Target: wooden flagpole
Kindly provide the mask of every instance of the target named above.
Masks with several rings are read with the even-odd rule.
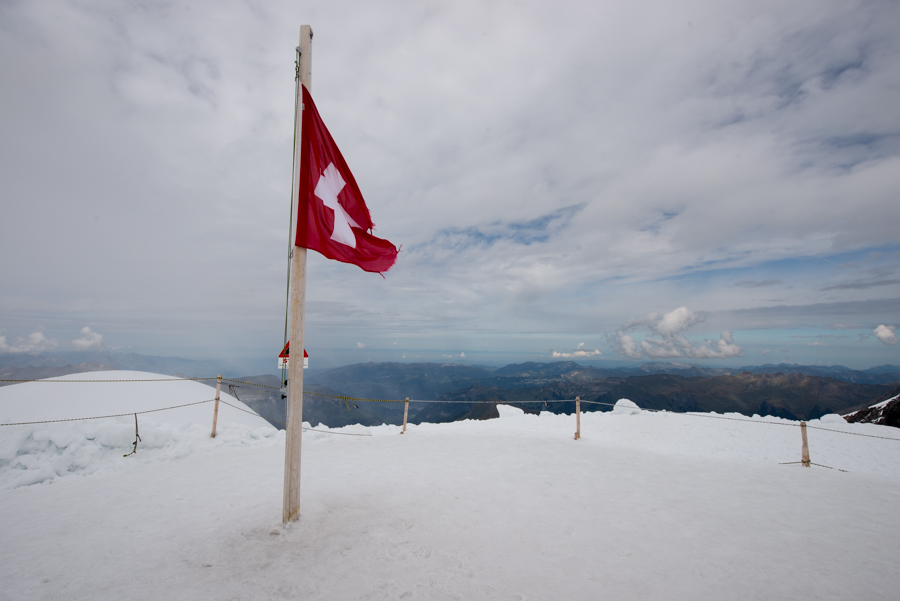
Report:
[[[303,366],[305,310],[307,249],[294,245],[291,256],[290,287],[290,338],[288,406],[286,433],[283,509],[283,523],[299,519],[303,394]],[[295,121],[294,174],[292,191],[293,215],[292,231],[296,228],[298,212],[298,195],[301,159],[302,119],[302,86],[311,87],[311,44],[313,33],[309,25],[302,25],[300,29],[300,41],[297,60],[298,72],[297,95],[295,101]]]

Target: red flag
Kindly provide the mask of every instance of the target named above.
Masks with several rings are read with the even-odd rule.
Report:
[[[391,242],[372,236],[371,231],[374,226],[359,188],[343,157],[319,115],[308,90],[303,86],[302,95],[303,101],[299,204],[295,245],[314,250],[331,259],[354,264],[366,271],[380,273],[388,271],[396,261],[398,250]]]

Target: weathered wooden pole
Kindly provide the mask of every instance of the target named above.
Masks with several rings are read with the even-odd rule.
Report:
[[[217,378],[216,394],[215,398],[214,409],[214,414],[212,427],[211,438],[215,438],[216,434],[217,421],[217,417],[219,406],[221,389],[222,379],[221,373]]]
[[[579,440],[581,436],[580,427],[580,396],[576,396],[576,427],[575,440]]]
[[[806,467],[810,467],[811,464],[809,454],[807,434],[807,425],[805,421],[801,421],[800,426],[801,431],[802,445],[801,464]]]
[[[283,505],[283,523],[299,519],[301,460],[303,388],[303,366],[307,249],[294,245],[291,256],[290,285],[290,328],[291,358],[288,369],[288,410],[286,436]],[[299,207],[299,181],[301,168],[302,112],[302,87],[311,88],[311,42],[313,35],[310,25],[302,25],[300,29],[300,40],[297,59],[297,81],[295,103],[295,122],[294,175],[292,185],[292,198],[293,208],[292,239],[296,242],[296,226]]]
[[[405,405],[404,409],[403,428],[401,434],[405,433],[407,425],[408,412],[409,406],[409,397],[406,397]]]

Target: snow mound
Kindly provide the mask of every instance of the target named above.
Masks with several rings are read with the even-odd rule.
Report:
[[[278,437],[278,431],[258,415],[245,413],[250,408],[223,392],[219,398],[235,407],[220,403],[217,421],[217,438],[210,438],[214,406],[215,390],[195,381],[176,380],[169,376],[144,372],[110,371],[69,375],[50,380],[81,380],[73,383],[33,382],[0,388],[0,424],[73,419],[136,412],[139,441],[136,437],[134,416],[34,424],[0,426],[0,488],[11,488],[55,480],[62,477],[126,469],[136,464],[182,458],[197,450],[219,446],[243,446]],[[174,409],[165,408],[189,403],[199,403]],[[148,380],[152,381],[113,382],[109,380]],[[124,457],[134,450],[137,439],[137,453]]]
[[[828,414],[820,417],[819,421],[823,423],[840,424],[846,424],[847,422],[843,417],[837,414]]]
[[[497,408],[500,418],[505,418],[520,417],[525,415],[524,411],[520,408],[515,407],[508,405],[502,404],[498,404]]]
[[[136,371],[107,371],[75,374],[0,388],[0,423],[58,420],[151,411],[179,405],[198,403],[190,406],[152,413],[156,422],[179,425],[186,424],[211,426],[213,410],[213,400],[216,390],[199,382],[179,379],[166,375]],[[272,427],[268,422],[253,413],[248,406],[223,392],[220,398],[241,410],[220,403],[218,424],[232,423],[255,427]]]
[[[619,399],[616,403],[613,409],[613,414],[620,415],[636,415],[641,413],[641,409],[632,401],[628,399]]]

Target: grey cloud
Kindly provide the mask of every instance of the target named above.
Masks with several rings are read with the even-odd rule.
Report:
[[[482,226],[472,226],[464,228],[449,228],[438,231],[436,237],[429,244],[455,248],[470,248],[474,247],[489,248],[499,241],[504,240],[514,244],[527,246],[537,243],[547,242],[551,235],[558,233],[566,228],[574,217],[585,207],[581,204],[562,208],[531,220],[521,221],[496,222]],[[422,247],[420,246],[411,248],[414,252]]]
[[[887,280],[871,280],[865,281],[859,280],[852,282],[831,285],[821,288],[822,291],[835,290],[862,290],[875,287],[886,286],[890,286],[900,284],[900,279],[889,279]]]
[[[735,282],[734,287],[755,288],[779,285],[783,284],[783,281],[779,279],[775,279],[753,280],[746,279]]]
[[[707,320],[718,324],[727,324],[737,329],[765,329],[819,326],[831,329],[856,329],[863,323],[872,321],[889,320],[900,312],[900,298],[878,299],[824,303],[800,303],[792,305],[765,306],[713,312],[707,315]]]

